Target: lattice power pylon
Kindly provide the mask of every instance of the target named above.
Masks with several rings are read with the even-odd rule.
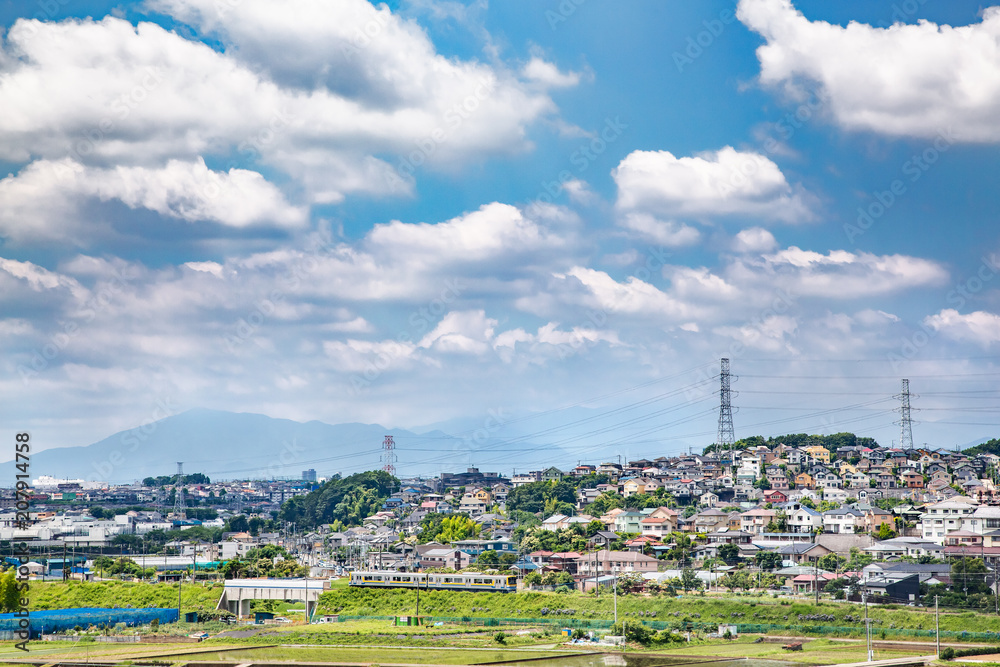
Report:
[[[730,360],[726,358],[721,358],[720,387],[720,408],[718,425],[717,448],[719,452],[731,450],[735,442],[732,406],[731,401],[731,387]]]
[[[911,397],[908,379],[902,379],[902,389],[900,394],[896,396],[900,401],[900,406],[898,409],[901,415],[900,420],[896,423],[901,427],[900,438],[900,448],[904,450],[912,450],[913,446],[911,409]]]
[[[175,486],[175,499],[173,512],[175,519],[186,520],[186,509],[184,495],[183,476],[183,462],[177,462],[177,480]]]
[[[397,458],[395,451],[395,447],[394,440],[392,435],[385,435],[383,443],[383,452],[381,459],[383,464],[382,469],[394,477],[396,473],[396,469],[395,465]]]

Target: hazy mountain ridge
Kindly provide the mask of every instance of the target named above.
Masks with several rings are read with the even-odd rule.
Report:
[[[386,428],[377,424],[347,423],[333,425],[314,420],[304,423],[252,413],[236,413],[205,409],[194,409],[114,434],[91,445],[48,449],[31,454],[31,475],[123,483],[176,472],[176,463],[181,460],[187,473],[202,472],[214,479],[256,478],[300,478],[302,471],[313,467],[320,477],[382,468],[383,436],[392,435],[396,441],[397,475],[431,475],[466,468],[479,447],[497,443],[490,438],[456,437],[437,429],[418,434],[405,429]],[[528,462],[559,463],[567,455],[562,450],[535,446],[535,455],[526,457]],[[6,478],[14,479],[13,460],[4,463]]]

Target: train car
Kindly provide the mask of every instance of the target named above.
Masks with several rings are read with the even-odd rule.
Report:
[[[384,571],[356,571],[351,573],[350,586],[373,588],[419,588],[423,590],[458,590],[508,592],[516,592],[517,582],[517,575],[509,574],[492,575],[480,573],[419,573]]]

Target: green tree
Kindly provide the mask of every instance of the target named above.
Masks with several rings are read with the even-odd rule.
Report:
[[[480,532],[480,525],[466,515],[459,514],[446,517],[441,521],[441,531],[438,537],[441,541],[449,543],[467,539],[473,539],[478,537]]]
[[[877,539],[882,540],[887,540],[895,537],[896,533],[887,523],[881,523],[877,535]]]
[[[249,532],[250,528],[246,515],[237,515],[230,518],[226,526],[226,532]]]
[[[278,520],[291,522],[302,528],[309,528],[339,520],[346,526],[359,526],[363,519],[378,510],[394,489],[398,488],[399,480],[384,471],[369,471],[355,474],[345,478],[334,478],[307,494],[294,497],[284,503],[277,515]]]
[[[684,569],[680,578],[680,585],[685,592],[692,590],[696,591],[701,589],[703,586],[703,581],[690,569]]]
[[[630,571],[619,573],[614,579],[620,593],[628,593],[640,591],[645,584],[645,580],[641,573]]]
[[[16,612],[20,607],[20,594],[18,590],[18,584],[16,580],[15,567],[11,567],[4,572],[0,577],[0,600],[2,600],[3,608],[3,612]]]
[[[760,551],[754,556],[755,564],[762,569],[773,570],[781,567],[782,561],[781,555],[776,552],[768,552]]]
[[[830,553],[820,558],[817,563],[820,568],[829,571],[838,571],[847,563],[847,559],[837,555],[836,553]]]
[[[497,551],[490,549],[482,552],[478,557],[476,561],[477,564],[487,566],[498,566],[500,563],[500,559]]]
[[[739,559],[739,545],[726,543],[728,544],[723,544],[718,547],[718,555],[728,564],[733,564]]]

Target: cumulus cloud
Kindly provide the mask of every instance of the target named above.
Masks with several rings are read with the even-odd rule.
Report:
[[[487,152],[502,153],[527,149],[526,125],[557,110],[545,90],[554,85],[569,85],[568,74],[553,78],[544,63],[531,68],[536,75],[549,74],[548,81],[526,80],[502,67],[443,57],[417,25],[363,0],[322,4],[304,0],[279,5],[261,0],[245,0],[236,11],[221,11],[215,0],[161,0],[151,6],[219,38],[227,48],[219,51],[152,23],[133,24],[114,17],[53,22],[20,19],[9,29],[0,58],[5,75],[0,80],[0,103],[6,116],[0,131],[0,158],[23,163],[33,157],[55,160],[68,156],[81,163],[105,166],[110,163],[158,168],[171,158],[187,162],[208,155],[235,159],[242,166],[263,163],[299,180],[314,203],[334,203],[353,193],[388,195],[407,193],[411,184],[414,146],[426,146],[418,163],[452,165]],[[52,104],[50,90],[59,90],[59,104]]]
[[[483,309],[469,311],[453,311],[444,316],[435,328],[420,341],[419,346],[425,348],[431,348],[439,352],[476,355],[482,354],[491,349],[497,321],[487,317]]]
[[[777,245],[776,239],[770,231],[759,227],[755,227],[742,230],[734,237],[731,247],[733,251],[740,253],[754,253],[767,252],[773,250]]]
[[[949,274],[939,263],[926,259],[902,255],[878,255],[837,250],[824,254],[792,247],[757,258],[740,257],[727,268],[726,275],[730,280],[741,284],[762,287],[780,287],[797,296],[817,297],[833,299],[848,299],[895,293],[912,288],[944,285]]]
[[[939,313],[925,317],[924,324],[954,340],[972,342],[985,348],[1000,341],[1000,315],[986,311],[977,311],[963,315],[954,309],[943,309]]]
[[[232,227],[264,226],[294,228],[305,224],[308,215],[306,208],[290,204],[276,186],[266,181],[259,173],[240,169],[223,172],[210,170],[201,158],[188,162],[171,160],[162,168],[120,166],[113,168],[86,166],[67,158],[59,160],[39,160],[28,165],[19,173],[0,180],[0,197],[5,205],[0,214],[0,234],[10,239],[24,241],[66,238],[80,242],[93,235],[94,227],[83,213],[91,203],[117,201],[133,209],[143,209],[186,222],[210,222]]]
[[[950,129],[961,142],[1000,142],[1000,6],[984,9],[980,23],[955,27],[922,20],[915,25],[898,23],[884,29],[852,21],[845,28],[822,21],[810,21],[787,0],[741,0],[736,15],[747,27],[763,36],[767,43],[756,50],[761,64],[760,80],[764,85],[780,87],[800,100],[813,90],[827,103],[832,116],[841,126],[854,130],[866,130],[894,136],[933,137]]]
[[[493,202],[477,210],[444,222],[433,224],[424,223],[412,224],[397,221],[376,225],[367,236],[367,246],[394,255],[412,257],[421,256],[436,262],[463,261],[480,261],[497,255],[537,250],[546,247],[551,249],[563,245],[564,241],[524,215],[517,207]]]
[[[789,223],[810,221],[813,217],[807,202],[809,197],[800,189],[790,185],[776,164],[762,154],[740,151],[728,146],[717,151],[704,153],[690,157],[678,157],[667,151],[635,151],[625,157],[612,174],[618,188],[617,207],[627,221],[637,213],[666,220],[681,219],[705,219],[734,216]]]

